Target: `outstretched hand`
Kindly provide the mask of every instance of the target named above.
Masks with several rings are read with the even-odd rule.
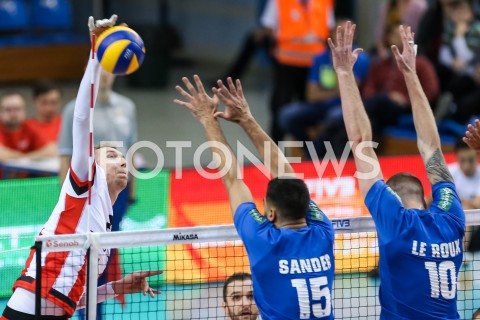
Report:
[[[162,291],[152,289],[146,279],[147,277],[156,276],[164,272],[160,270],[155,271],[142,271],[134,272],[128,275],[122,279],[112,282],[112,288],[116,294],[124,294],[142,292],[145,297],[148,293],[151,298],[155,298],[155,294],[160,294]]]
[[[416,73],[416,56],[417,46],[414,42],[414,33],[412,32],[410,27],[405,28],[400,25],[399,30],[402,43],[403,51],[401,54],[399,49],[396,45],[392,45],[391,49],[394,55],[399,69],[403,73],[407,72]]]
[[[115,13],[108,19],[104,19],[95,21],[93,16],[90,16],[88,20],[88,25],[89,31],[93,34],[98,37],[101,33],[109,28],[113,27],[116,24],[118,17]],[[125,24],[121,24],[125,26],[127,25]]]
[[[181,87],[177,85],[175,88],[179,94],[180,94],[184,97],[186,101],[175,99],[174,102],[189,109],[196,119],[202,123],[209,119],[214,119],[214,116],[218,108],[218,98],[215,94],[212,98],[206,93],[202,83],[198,75],[194,75],[193,79],[196,85],[196,88],[193,86],[187,77],[183,77],[182,80],[189,92],[187,92]]]
[[[236,85],[230,77],[227,80],[229,88],[226,87],[221,80],[217,80],[218,88],[214,88],[212,89],[214,93],[225,106],[225,110],[222,112],[216,112],[214,116],[222,118],[229,121],[239,123],[247,120],[253,117],[252,116],[249,106],[244,96],[242,87],[239,79],[236,80]]]
[[[332,39],[328,37],[328,43],[332,53],[333,64],[336,72],[345,72],[352,71],[354,65],[357,60],[358,56],[364,49],[358,48],[352,51],[353,46],[353,42],[356,26],[349,21],[343,27],[338,25],[336,32],[336,44],[334,44]]]
[[[471,124],[468,125],[468,132],[467,130],[464,138],[463,136],[463,141],[472,149],[478,151],[476,152],[480,151],[480,120],[476,118],[475,122],[475,126]]]

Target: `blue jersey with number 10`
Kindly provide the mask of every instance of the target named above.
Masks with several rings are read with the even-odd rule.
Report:
[[[308,226],[297,230],[286,228],[277,228],[262,215],[258,211],[254,203],[244,203],[239,206],[234,217],[235,226],[246,248],[251,268],[254,299],[263,319],[275,320],[284,319],[334,319],[331,300],[332,286],[334,278],[334,258],[333,254],[334,232],[331,223],[312,200],[306,217]]]
[[[440,320],[459,319],[456,306],[457,294],[456,288],[458,273],[462,263],[463,255],[462,240],[465,228],[465,216],[453,182],[439,182],[432,187],[433,202],[429,210],[407,209],[403,206],[398,195],[387,186],[383,180],[379,180],[372,187],[365,198],[365,202],[375,222],[379,239],[380,259],[379,267],[381,283],[379,297],[381,308],[381,319],[425,319]]]

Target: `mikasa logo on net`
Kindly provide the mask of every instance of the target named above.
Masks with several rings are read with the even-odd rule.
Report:
[[[56,240],[52,241],[53,240],[47,240],[46,242],[46,246],[47,248],[54,247],[54,248],[61,247],[75,247],[79,245],[79,244],[76,240],[70,241],[58,241]]]

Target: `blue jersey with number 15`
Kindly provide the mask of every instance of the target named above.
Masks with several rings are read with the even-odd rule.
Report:
[[[331,223],[312,200],[307,215],[307,227],[295,230],[287,228],[277,228],[259,213],[254,203],[244,203],[239,206],[234,217],[235,226],[246,248],[251,268],[254,299],[263,319],[275,320],[284,319],[334,319],[331,300],[332,286],[334,278],[334,258],[333,254],[334,232]]]
[[[375,222],[379,241],[380,257],[379,268],[381,282],[379,296],[382,320],[424,319],[440,320],[459,319],[456,306],[457,294],[456,290],[458,273],[462,263],[463,255],[462,239],[464,235],[465,223],[465,216],[453,182],[439,182],[432,187],[433,202],[429,210],[405,209],[398,195],[380,179],[370,189],[364,200]]]

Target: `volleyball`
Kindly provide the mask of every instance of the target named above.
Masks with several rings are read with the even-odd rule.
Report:
[[[144,44],[142,39],[135,31],[128,27],[122,26],[115,26],[101,33],[96,42],[95,50],[97,53],[97,58],[104,70],[117,75],[127,75],[132,73],[138,69],[144,60],[145,50]]]

